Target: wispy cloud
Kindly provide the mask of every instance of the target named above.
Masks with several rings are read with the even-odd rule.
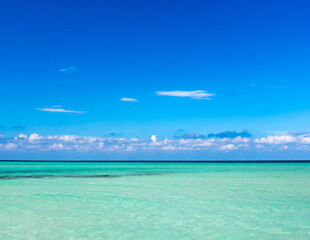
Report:
[[[189,97],[195,99],[210,99],[210,97],[216,95],[212,93],[207,93],[209,92],[203,90],[189,91],[185,91],[177,90],[175,91],[157,91],[156,94],[159,95],[166,96],[183,97]]]
[[[120,99],[121,101],[130,102],[138,102],[138,100],[134,98],[130,98],[124,97]]]
[[[65,68],[59,69],[59,73],[60,72],[70,73],[78,70],[78,68],[76,67],[69,67]]]
[[[79,114],[87,112],[85,111],[81,111],[71,110],[67,110],[60,108],[55,108],[51,107],[53,108],[37,108],[37,110],[49,112],[67,113],[77,113]]]

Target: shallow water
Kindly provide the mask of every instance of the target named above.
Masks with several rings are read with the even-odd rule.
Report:
[[[118,240],[127,239],[280,239],[310,239],[310,163],[32,163],[0,162],[0,239],[108,239]]]

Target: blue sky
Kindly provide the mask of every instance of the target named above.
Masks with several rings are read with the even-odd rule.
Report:
[[[30,158],[55,159],[70,158],[115,159],[168,159],[184,156],[191,159],[222,159],[236,158],[253,159],[258,157],[264,159],[289,157],[306,159],[310,156],[307,143],[310,126],[309,66],[310,60],[310,5],[309,1],[68,1],[28,1],[23,0],[16,2],[5,1],[1,4],[0,15],[1,38],[0,79],[1,84],[0,105],[0,158]],[[130,152],[121,147],[116,151],[100,151],[93,145],[82,152],[85,137],[97,137],[96,143],[105,142],[108,138],[129,140],[133,138],[145,143],[148,147],[136,149],[131,143],[126,145]],[[79,147],[65,146],[61,139],[51,138],[46,142],[49,136],[70,136],[82,137]],[[235,140],[244,130],[250,134],[249,141],[250,149],[245,151]],[[208,142],[212,132],[215,137],[214,150],[211,146],[202,149],[196,146],[198,140]],[[191,149],[179,148],[179,140],[192,138]],[[163,142],[160,149],[153,149],[154,141],[149,138],[155,134],[158,142]],[[34,133],[40,136],[37,149],[29,138]],[[276,138],[258,142],[267,137],[284,137],[287,141],[274,143]],[[219,143],[226,135],[215,135],[227,132],[227,142]],[[27,138],[18,138],[18,134],[24,134]],[[259,144],[269,144],[264,148],[259,148]]]

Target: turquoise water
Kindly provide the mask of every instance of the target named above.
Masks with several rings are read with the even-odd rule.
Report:
[[[96,239],[115,240],[130,239],[134,240],[143,239],[248,239],[310,239],[310,163],[304,163],[19,163],[0,162],[0,239]]]

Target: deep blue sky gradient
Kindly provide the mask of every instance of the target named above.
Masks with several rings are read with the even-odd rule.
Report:
[[[23,132],[29,134],[35,132],[42,134],[71,134],[103,137],[114,131],[125,137],[148,137],[153,134],[171,139],[177,129],[203,134],[229,130],[241,131],[245,129],[257,136],[279,131],[310,132],[310,98],[309,89],[310,71],[310,1],[107,1],[49,1],[21,0],[16,1],[2,1],[0,9],[0,27],[1,31],[0,46],[0,79],[1,83],[0,106],[0,131],[8,136]],[[170,91],[174,90],[204,90],[217,94],[209,100],[204,100],[156,95],[155,91]],[[52,113],[35,110],[60,104],[65,109],[88,111],[84,114]],[[139,99],[136,103],[119,101],[123,96]],[[58,70],[75,66],[77,71],[63,72]],[[26,129],[12,129],[12,126],[24,126]]]

